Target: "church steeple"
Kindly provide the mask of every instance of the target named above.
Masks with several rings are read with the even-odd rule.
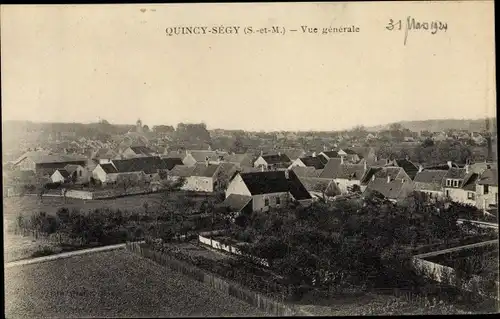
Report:
[[[138,133],[142,133],[143,129],[142,122],[139,118],[136,123],[136,130]]]

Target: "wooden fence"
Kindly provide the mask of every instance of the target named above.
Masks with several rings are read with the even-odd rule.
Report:
[[[154,261],[161,265],[166,266],[183,274],[191,278],[209,285],[211,287],[229,295],[244,301],[274,316],[283,316],[304,315],[301,311],[292,305],[288,305],[274,300],[259,293],[251,291],[236,283],[200,269],[200,268],[178,260],[173,257],[161,252],[151,250],[145,245],[135,242],[127,242],[126,249],[131,252]]]

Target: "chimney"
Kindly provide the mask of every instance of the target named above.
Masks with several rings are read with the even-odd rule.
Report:
[[[420,163],[419,167],[418,172],[422,172],[423,171],[423,167]]]
[[[344,158],[345,157],[341,156],[341,164],[344,164]]]
[[[390,183],[391,181],[391,177],[389,174],[387,177],[387,183]]]
[[[208,168],[209,165],[209,159],[208,155],[205,159],[205,163]]]
[[[287,179],[289,179],[289,171],[287,168],[284,172],[286,180]]]
[[[469,164],[466,164],[464,167],[467,175],[469,172]]]
[[[404,183],[405,181],[404,177],[402,180],[401,178],[401,182]]]
[[[378,160],[378,158],[375,154],[374,159],[374,161],[377,162]]]
[[[408,162],[409,160],[409,156],[407,155],[405,155],[405,158]]]
[[[375,174],[373,174],[371,178],[372,181],[375,181]]]
[[[316,157],[316,152],[313,152],[312,155],[312,157]]]
[[[263,156],[263,151],[261,149],[260,154],[260,156]]]
[[[449,168],[452,168],[452,162],[451,161],[447,161],[447,164]]]
[[[279,150],[278,155],[279,156],[281,156],[281,152]]]
[[[325,144],[323,147],[323,151],[327,151],[327,148]]]
[[[368,170],[367,169],[367,163],[365,159],[364,164],[364,171]]]

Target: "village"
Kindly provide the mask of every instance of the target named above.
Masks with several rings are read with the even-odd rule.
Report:
[[[457,267],[453,254],[476,256],[484,266],[470,271],[473,276],[486,272],[482,277],[481,296],[487,295],[484,282],[495,282],[493,249],[497,243],[498,172],[490,133],[416,134],[394,124],[385,132],[367,132],[359,128],[323,139],[324,145],[306,137],[304,147],[266,147],[266,139],[261,139],[261,144],[248,147],[240,132],[206,131],[205,125],[181,125],[164,133],[154,133],[139,120],[117,142],[78,138],[75,133],[58,134],[56,144],[69,147],[45,147],[54,141],[51,133],[45,142],[29,145],[22,155],[4,164],[4,200],[18,203],[6,204],[10,233],[14,232],[13,242],[33,237],[33,248],[7,255],[7,260],[13,262],[78,250],[126,243],[127,250],[144,257],[147,250],[160,252],[187,264],[177,271],[198,272],[247,287],[267,300],[266,305],[275,314],[304,313],[311,305],[290,306],[281,303],[300,300],[313,291],[322,291],[339,280],[334,273],[346,265],[319,266],[320,260],[314,262],[309,270],[295,270],[287,275],[281,264],[293,255],[282,255],[285,246],[289,251],[294,240],[281,233],[291,217],[305,214],[323,221],[324,225],[307,218],[308,228],[335,227],[348,213],[363,219],[360,210],[370,209],[398,211],[397,222],[372,217],[376,227],[388,227],[400,234],[399,224],[407,223],[414,235],[405,234],[395,235],[397,251],[411,252],[412,268],[422,271]],[[434,149],[441,144],[464,145],[462,151],[445,161],[431,157],[419,163],[411,158],[411,148]],[[309,249],[317,250],[325,244],[325,262],[331,248],[318,237]],[[285,140],[292,145],[290,134],[285,132],[269,139],[276,145]],[[376,144],[384,139],[393,142],[392,153],[384,155],[384,147]],[[279,221],[283,226],[273,229],[281,234],[270,235],[265,225]],[[453,224],[438,227],[441,209]],[[227,148],[211,148],[225,138],[233,139]],[[346,273],[353,285],[360,280],[354,273]],[[374,254],[396,254],[380,248]],[[187,139],[179,140],[183,129],[189,133]],[[395,284],[372,289],[396,289]],[[121,216],[123,227],[116,223],[116,216]],[[289,278],[286,284],[278,280],[281,276]],[[462,285],[469,286],[471,278],[467,277]],[[436,253],[440,262],[430,262]],[[307,148],[307,140],[318,147]],[[339,236],[338,231],[329,231],[331,236]],[[451,279],[432,279],[442,283]],[[427,232],[435,226],[438,233]],[[418,227],[413,220],[422,218]],[[361,227],[357,232],[371,232]],[[255,277],[249,273],[266,273]],[[230,276],[225,267],[233,268]],[[365,223],[357,220],[358,228]],[[299,262],[295,267],[307,267]]]

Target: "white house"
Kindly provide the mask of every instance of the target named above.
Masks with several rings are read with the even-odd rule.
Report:
[[[67,182],[70,178],[70,174],[64,169],[57,169],[50,177],[51,181],[54,183],[63,183]]]

